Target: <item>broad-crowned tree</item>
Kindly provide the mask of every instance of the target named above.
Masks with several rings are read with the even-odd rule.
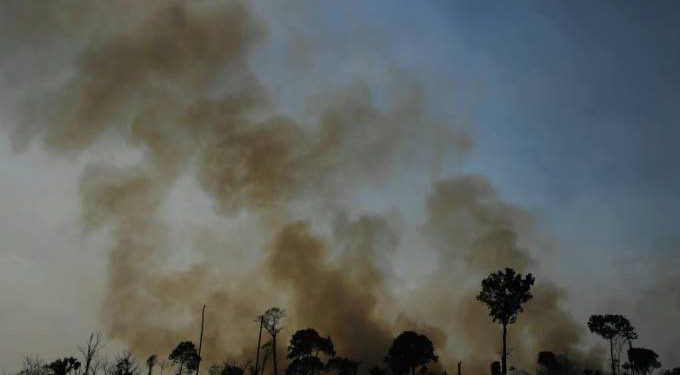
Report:
[[[415,369],[420,366],[425,366],[431,362],[437,362],[438,358],[434,352],[434,346],[427,336],[411,331],[405,331],[395,338],[384,360],[388,367],[394,375],[398,375],[415,374]]]
[[[502,375],[507,375],[507,326],[516,322],[518,314],[523,311],[522,305],[532,298],[531,289],[535,280],[531,273],[524,276],[511,268],[504,269],[491,274],[481,282],[482,289],[476,298],[487,306],[489,310],[489,314],[493,321],[502,325],[502,346],[501,369]]]

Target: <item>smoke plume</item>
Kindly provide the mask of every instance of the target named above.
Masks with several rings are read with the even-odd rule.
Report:
[[[399,173],[399,162],[408,157],[413,134],[420,132],[451,140],[455,152],[466,153],[470,138],[462,129],[451,136],[427,121],[433,117],[418,82],[396,74],[389,79],[394,92],[380,92],[360,78],[340,89],[330,83],[326,100],[312,102],[312,120],[306,123],[278,108],[269,89],[249,67],[253,52],[268,37],[268,30],[249,6],[238,2],[168,1],[110,5],[67,1],[50,13],[40,2],[13,2],[15,14],[47,18],[25,40],[77,40],[79,47],[65,75],[51,86],[26,96],[31,104],[18,114],[13,137],[18,149],[38,140],[50,153],[67,157],[92,150],[106,142],[122,142],[121,152],[137,152],[140,158],[131,165],[89,164],[82,172],[80,182],[83,225],[87,234],[109,229],[112,239],[108,267],[108,284],[100,318],[109,336],[125,343],[139,354],[166,353],[180,340],[197,339],[200,306],[208,304],[204,358],[211,362],[229,356],[252,360],[257,326],[252,319],[273,304],[288,310],[284,336],[309,326],[333,337],[338,353],[360,360],[365,368],[380,363],[394,335],[404,328],[425,331],[437,345],[444,367],[463,359],[469,373],[486,373],[490,362],[498,358],[499,331],[474,297],[483,276],[506,266],[528,273],[540,268],[540,249],[530,253],[531,215],[503,201],[483,177],[462,174],[436,183],[424,201],[427,218],[420,234],[438,256],[437,269],[414,293],[396,294],[389,285],[398,277],[388,262],[400,245],[400,225],[380,214],[356,207],[361,189],[378,186]],[[231,223],[249,219],[264,246],[249,248],[249,241],[183,262],[173,259],[178,250],[163,210],[174,187],[188,177],[212,203],[213,213]],[[512,364],[532,367],[536,350],[567,352],[576,360],[587,356],[581,347],[584,331],[563,308],[565,293],[540,273],[534,297],[512,331]],[[250,254],[237,272],[223,271],[241,253]],[[99,23],[95,20],[105,14],[108,21]]]

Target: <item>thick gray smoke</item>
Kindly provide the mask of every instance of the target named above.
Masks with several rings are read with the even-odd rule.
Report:
[[[267,38],[267,29],[247,5],[237,2],[168,1],[127,4],[56,2],[46,8],[41,1],[10,2],[11,30],[30,30],[14,38],[48,44],[74,40],[76,58],[68,64],[68,73],[48,89],[26,93],[29,105],[17,113],[13,136],[18,148],[38,142],[55,155],[76,155],[113,139],[124,140],[122,150],[141,153],[135,166],[89,165],[82,172],[80,183],[83,221],[87,234],[107,228],[114,237],[108,264],[108,287],[100,319],[109,336],[125,343],[140,354],[166,353],[180,340],[196,338],[200,305],[209,305],[204,357],[210,362],[228,355],[249,360],[253,356],[256,327],[252,319],[270,305],[280,304],[289,311],[286,334],[309,325],[332,337],[340,354],[360,359],[366,368],[380,362],[393,336],[401,329],[422,330],[436,342],[445,367],[463,359],[470,373],[484,373],[498,354],[498,328],[491,323],[484,308],[473,299],[482,277],[506,265],[530,273],[542,260],[524,247],[522,240],[531,233],[531,215],[503,201],[483,177],[464,175],[435,183],[429,196],[423,197],[428,219],[421,232],[424,245],[438,253],[438,270],[414,293],[395,295],[389,285],[395,276],[386,261],[400,245],[399,224],[379,214],[358,210],[351,203],[363,187],[379,185],[398,171],[398,162],[408,148],[413,127],[437,139],[441,127],[430,126],[427,102],[417,82],[395,76],[390,84],[396,92],[379,92],[360,80],[339,89],[329,83],[327,100],[313,103],[314,120],[304,124],[273,104],[271,93],[250,68],[251,53]],[[173,186],[188,176],[210,199],[216,214],[233,221],[248,215],[265,245],[246,249],[252,259],[243,262],[244,272],[222,272],[221,267],[240,260],[234,255],[252,243],[247,241],[178,267],[171,262],[174,247],[162,208]],[[582,359],[583,328],[563,308],[564,292],[540,274],[535,297],[512,331],[512,364],[532,368],[536,350],[552,350]],[[450,139],[455,152],[466,153],[470,140],[462,129]],[[205,239],[201,247],[218,246]]]

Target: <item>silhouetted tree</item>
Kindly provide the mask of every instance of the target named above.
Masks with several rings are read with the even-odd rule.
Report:
[[[492,375],[500,375],[501,373],[501,366],[500,362],[496,361],[495,361],[493,362],[492,362],[490,367]]]
[[[384,360],[387,365],[394,375],[402,375],[410,373],[414,375],[416,367],[421,366],[425,366],[431,362],[435,362],[439,359],[434,353],[434,348],[432,342],[425,336],[412,331],[404,331],[393,342]]]
[[[620,337],[626,341],[629,349],[633,348],[632,341],[637,339],[638,337],[637,333],[635,329],[627,318],[621,316],[620,320],[621,320],[619,328],[620,330]]]
[[[181,375],[183,370],[186,368],[188,374],[195,371],[197,367],[200,360],[200,357],[197,352],[194,344],[190,341],[185,341],[179,343],[176,348],[172,351],[168,358],[170,360],[178,367],[177,375]]]
[[[360,364],[360,362],[352,360],[348,358],[342,357],[336,357],[329,359],[326,365],[326,369],[331,371],[335,370],[337,373],[337,375],[356,375]]]
[[[669,369],[665,370],[663,374],[666,375],[680,375],[680,367],[675,367],[677,368]]]
[[[621,373],[620,372],[621,356],[622,349],[627,345],[630,350],[632,347],[632,341],[638,338],[637,334],[635,329],[629,321],[629,320],[622,316],[619,316],[618,321],[618,325],[619,333],[614,339],[614,345],[616,354],[616,358],[617,372]]]
[[[55,375],[66,375],[72,372],[76,372],[81,366],[81,364],[76,358],[72,357],[63,357],[65,358],[58,359],[52,362],[46,366],[49,370],[50,374]]]
[[[658,361],[658,355],[653,350],[644,348],[630,348],[628,351],[628,358],[629,362],[627,367],[636,375],[646,375],[653,370],[661,367],[661,365]]]
[[[258,338],[256,356],[255,363],[253,371],[252,370],[253,375],[258,375],[259,373],[260,359],[261,345],[262,331],[264,323],[262,315],[256,317],[255,322],[259,323],[259,327]]]
[[[614,344],[616,338],[622,338],[628,341],[632,348],[632,340],[637,337],[635,330],[627,319],[621,315],[608,314],[604,315],[591,315],[587,324],[590,332],[597,334],[610,342],[610,355],[612,374],[616,375],[617,361],[614,354]]]
[[[481,282],[482,289],[477,296],[477,300],[485,304],[489,309],[489,314],[492,318],[493,322],[499,322],[502,326],[502,346],[501,369],[502,375],[507,375],[507,326],[516,322],[517,316],[523,309],[522,305],[531,299],[533,296],[530,291],[535,281],[534,277],[529,273],[524,277],[511,268],[505,268],[505,271],[498,271],[489,275],[489,276]]]
[[[550,351],[542,351],[538,353],[537,364],[545,368],[549,374],[559,371],[561,367],[554,353]]]
[[[87,345],[85,346],[78,346],[78,351],[82,354],[85,365],[84,371],[84,375],[90,375],[93,362],[98,353],[105,345],[101,332],[94,332],[90,334]]]
[[[273,364],[274,370],[273,375],[278,375],[277,359],[276,350],[276,339],[278,334],[282,328],[280,325],[280,321],[285,317],[285,311],[277,307],[272,307],[266,311],[262,316],[262,320],[264,327],[269,334],[272,338],[272,350]]]
[[[292,360],[286,370],[286,375],[292,375],[296,374],[309,375],[316,374],[324,369],[324,365],[319,357],[320,352],[329,358],[335,355],[333,344],[330,337],[326,338],[321,337],[314,329],[308,328],[309,329],[299,330],[295,332],[290,341],[287,358]]]
[[[155,365],[157,361],[157,355],[154,354],[149,357],[148,357],[146,361],[146,365],[148,369],[148,375],[152,375],[153,368]]]
[[[115,362],[110,375],[138,375],[139,371],[135,362],[135,358],[133,357],[132,353],[128,351],[125,351],[116,356],[114,362]]]
[[[291,359],[309,356],[313,356],[318,357],[318,353],[322,353],[329,357],[333,357],[335,353],[333,344],[330,337],[324,338],[319,335],[317,331],[311,328],[296,331],[291,338],[287,357]]]

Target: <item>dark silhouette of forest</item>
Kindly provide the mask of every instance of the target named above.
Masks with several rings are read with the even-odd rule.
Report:
[[[294,331],[289,341],[285,358],[285,375],[356,375],[363,372],[372,375],[448,375],[448,370],[442,366],[433,343],[426,335],[410,330],[399,333],[387,350],[382,363],[363,363],[336,353],[332,339],[310,327]],[[202,362],[201,356],[204,326],[202,321],[198,345],[188,340],[179,342],[169,354],[153,354],[141,363],[129,350],[110,357],[102,353],[106,343],[101,333],[92,333],[85,346],[78,346],[78,357],[69,356],[47,362],[38,356],[25,355],[22,367],[15,375],[199,375]],[[538,351],[536,358],[536,375],[564,375],[578,373],[585,375],[648,375],[657,370],[664,375],[680,375],[680,366],[661,371],[657,353],[650,349],[633,346],[638,337],[635,327],[623,315],[609,314],[590,316],[587,325],[590,332],[603,338],[607,343],[609,355],[607,369],[595,368],[579,368],[564,355],[548,351]],[[488,308],[490,320],[500,325],[501,350],[498,360],[489,363],[489,374],[494,375],[506,375],[510,372],[527,373],[509,365],[509,326],[517,322],[525,304],[531,301],[535,279],[532,274],[522,275],[509,267],[491,274],[483,280],[476,299]],[[277,353],[277,340],[287,314],[284,309],[273,307],[253,319],[259,326],[253,360],[243,361],[227,358],[217,363],[206,364],[208,375],[279,375],[279,357]],[[463,375],[465,371],[464,358],[457,362],[456,375]]]

